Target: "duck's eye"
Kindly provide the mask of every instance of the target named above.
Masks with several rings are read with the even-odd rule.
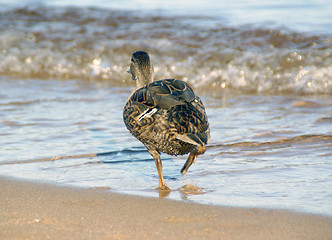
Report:
[[[134,60],[135,59],[131,58],[131,61],[134,62]]]

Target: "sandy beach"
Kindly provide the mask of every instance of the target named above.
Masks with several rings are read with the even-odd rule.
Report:
[[[112,193],[103,189],[81,189],[30,182],[19,181],[14,179],[0,178],[0,239],[293,239],[332,239],[332,218],[320,216],[295,213],[286,211],[259,209],[254,208],[246,209],[203,205],[172,201],[166,199],[148,198],[124,195]]]

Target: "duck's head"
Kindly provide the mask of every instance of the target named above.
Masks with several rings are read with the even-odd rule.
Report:
[[[137,88],[140,88],[149,84],[153,82],[153,67],[150,62],[150,58],[147,52],[141,51],[137,51],[132,54],[130,67],[128,71],[126,71],[132,75],[132,79],[136,81]]]

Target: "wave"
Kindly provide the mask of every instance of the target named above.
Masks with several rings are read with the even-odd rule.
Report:
[[[198,16],[167,16],[128,11],[91,8],[57,7],[49,7],[36,5],[22,8],[2,8],[0,20],[0,73],[1,77],[51,79],[76,79],[106,81],[114,85],[125,86],[132,83],[126,71],[128,67],[131,53],[137,50],[144,50],[150,53],[154,65],[156,79],[175,78],[187,81],[195,87],[211,91],[235,90],[247,93],[280,94],[332,94],[332,38],[328,35],[316,35],[266,27],[256,27],[249,25],[230,27],[213,18]]]

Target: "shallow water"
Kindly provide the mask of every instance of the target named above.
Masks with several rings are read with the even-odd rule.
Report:
[[[155,188],[159,182],[154,162],[144,146],[129,134],[122,121],[122,109],[134,86],[127,72],[131,53],[141,48],[150,52],[157,79],[174,77],[188,81],[200,96],[205,104],[211,127],[211,141],[205,154],[198,159],[185,176],[181,176],[180,170],[187,156],[173,157],[162,155],[165,179],[173,190],[167,198],[203,203],[239,206],[284,208],[305,212],[332,215],[332,114],[332,62],[331,37],[329,33],[324,34],[296,32],[285,28],[246,26],[231,26],[218,19],[204,16],[195,17],[189,16],[177,17],[106,9],[66,7],[50,7],[33,5],[28,8],[2,8],[0,24],[0,175],[60,183],[84,187],[103,187],[117,192],[150,196],[160,196]]]
[[[165,180],[174,191],[168,196],[172,199],[182,199],[204,203],[215,204],[285,208],[317,213],[332,214],[331,201],[331,151],[332,144],[331,122],[332,98],[318,97],[309,101],[300,97],[243,95],[212,97],[202,94],[210,121],[212,139],[205,155],[198,158],[196,165],[192,166],[186,176],[182,177],[179,171],[186,157],[177,157],[163,156]],[[150,196],[158,196],[158,192],[154,190],[158,183],[158,178],[153,159],[142,145],[128,133],[122,121],[122,107],[131,91],[130,87],[115,87],[94,82],[90,83],[74,80],[61,81],[55,80],[23,80],[1,79],[1,95],[0,105],[1,109],[0,167],[2,175],[41,180],[86,187],[109,187],[112,191]],[[197,186],[199,190],[182,191],[178,190],[186,184]],[[83,156],[99,152],[99,156]]]

